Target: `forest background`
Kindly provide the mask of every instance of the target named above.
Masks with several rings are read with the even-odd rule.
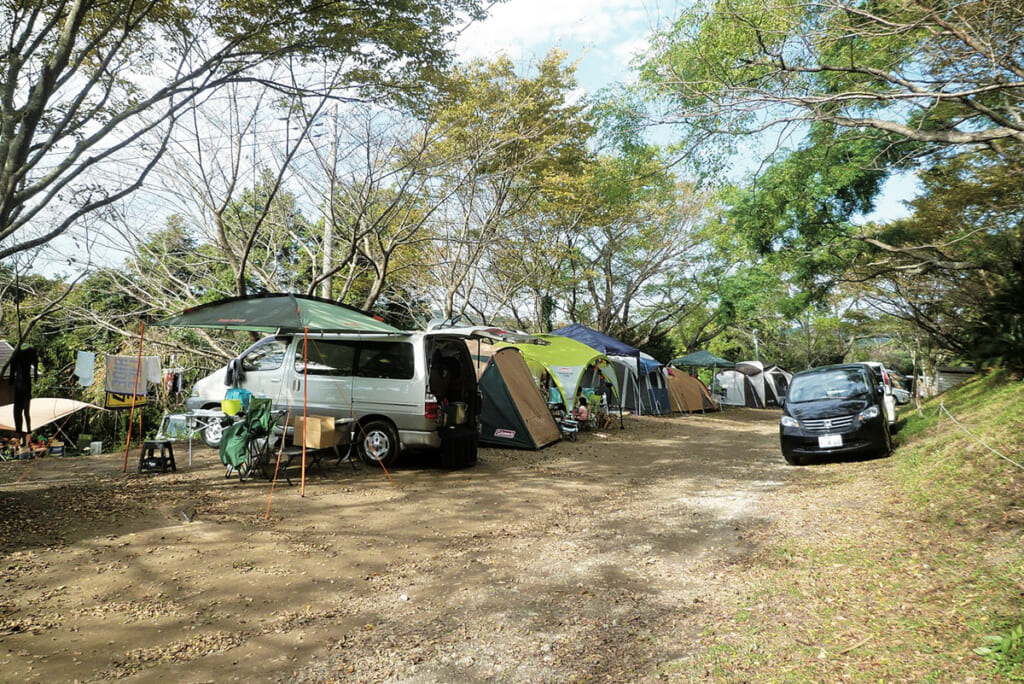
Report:
[[[1024,367],[1021,151],[1024,140],[1024,10],[1007,0],[941,3],[928,0],[780,2],[706,0],[689,5],[653,30],[627,81],[590,94],[578,88],[575,63],[557,48],[527,64],[502,56],[461,62],[454,51],[458,34],[490,8],[478,0],[410,0],[400,3],[274,2],[0,2],[3,78],[0,109],[0,338],[41,350],[44,374],[35,394],[68,393],[76,351],[131,352],[141,326],[205,301],[268,290],[316,294],[366,310],[403,329],[454,316],[536,332],[578,321],[636,345],[663,361],[703,347],[734,360],[758,357],[794,369],[871,357],[915,375],[943,364]],[[147,328],[147,351],[188,372],[186,384],[240,351],[249,336]],[[920,189],[899,220],[867,221],[886,179],[910,174]]]

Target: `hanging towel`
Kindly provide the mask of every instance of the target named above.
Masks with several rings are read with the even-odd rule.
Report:
[[[95,353],[84,351],[78,351],[74,373],[78,380],[78,384],[84,387],[88,387],[92,385],[94,381],[95,359]]]
[[[162,372],[160,358],[156,356],[143,357],[143,359],[146,381],[151,384],[159,384],[162,380]]]
[[[138,378],[138,382],[135,388],[134,394],[138,396],[147,395],[147,383],[158,383],[162,381],[159,357],[152,356],[139,358],[129,356],[107,355],[105,390],[112,393],[123,394],[133,394],[133,382]]]

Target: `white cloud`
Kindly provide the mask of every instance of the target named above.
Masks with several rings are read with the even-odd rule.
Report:
[[[686,0],[509,0],[493,7],[490,16],[483,22],[467,27],[457,42],[456,51],[460,60],[491,59],[502,53],[521,65],[539,61],[552,47],[566,50],[570,61],[579,61],[578,77],[583,88],[592,93],[610,83],[629,79],[629,65],[634,55],[646,48],[650,32],[668,18],[674,18]]]

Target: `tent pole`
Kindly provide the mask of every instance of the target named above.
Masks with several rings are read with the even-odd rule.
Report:
[[[307,453],[306,442],[306,434],[308,418],[307,412],[308,360],[308,327],[304,327],[303,350],[303,355],[304,359],[303,370],[303,437],[301,479],[300,496],[305,497]]]
[[[132,390],[132,402],[126,437],[126,444],[122,474],[127,472],[128,457],[130,448],[130,442],[136,405],[136,401],[143,346],[145,325],[144,322],[140,322],[140,338],[137,357],[137,363],[134,382]]]
[[[636,395],[637,415],[643,415],[643,399],[640,392],[639,380],[640,372],[640,358],[639,351],[635,354],[636,364],[636,371],[633,380],[634,388]]]

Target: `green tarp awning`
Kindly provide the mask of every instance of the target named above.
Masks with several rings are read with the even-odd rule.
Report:
[[[685,356],[676,358],[670,361],[669,365],[680,368],[691,367],[726,368],[732,368],[736,365],[732,362],[714,355],[704,349]]]
[[[397,333],[401,331],[360,311],[326,299],[289,293],[281,293],[229,298],[187,309],[180,314],[157,322],[157,326],[228,329],[273,333],[278,332],[350,332]]]

